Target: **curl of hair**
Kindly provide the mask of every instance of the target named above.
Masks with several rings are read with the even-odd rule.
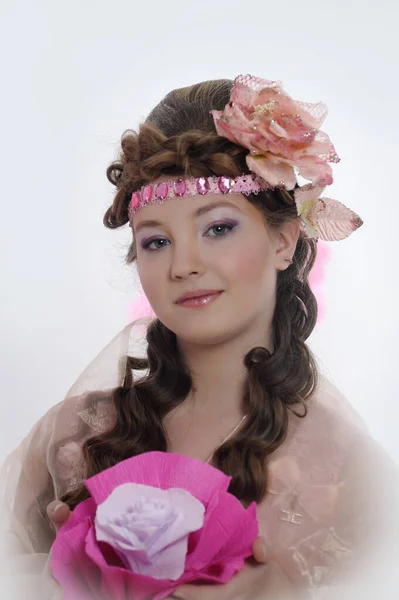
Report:
[[[214,455],[213,464],[232,478],[229,489],[245,506],[253,501],[260,502],[268,491],[267,458],[282,444],[287,434],[289,411],[297,418],[306,417],[306,401],[316,388],[318,372],[316,361],[306,342],[317,321],[317,302],[307,280],[316,258],[317,242],[300,234],[291,266],[277,275],[276,302],[273,323],[273,353],[262,347],[252,348],[243,359],[248,372],[244,390],[244,402],[248,415],[245,427],[220,447]],[[233,81],[218,80],[205,82],[170,92],[152,111],[137,131],[128,130],[122,135],[120,156],[107,169],[108,180],[117,188],[114,200],[104,216],[104,226],[116,228],[128,223],[128,206],[132,192],[162,175],[207,176],[224,174],[233,177],[249,171],[244,158],[249,151],[216,134],[210,110],[222,110],[228,102]],[[163,420],[166,414],[185,400],[192,388],[192,379],[178,348],[175,335],[158,319],[154,319],[147,330],[147,358],[128,357],[124,384],[112,391],[112,404],[115,414],[115,422],[109,430],[85,441],[83,451],[87,478],[129,457],[153,450],[168,451],[168,442]],[[286,221],[298,218],[292,192],[277,189],[246,197],[263,212],[266,223],[271,227],[278,227]],[[81,501],[89,497],[89,491],[83,485],[61,498],[73,508]],[[132,370],[149,369],[148,375],[136,381],[132,381]],[[127,264],[136,260],[136,248],[133,240],[126,258]]]

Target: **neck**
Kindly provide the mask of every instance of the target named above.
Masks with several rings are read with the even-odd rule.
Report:
[[[186,406],[194,402],[199,413],[203,411],[208,415],[217,418],[226,414],[239,417],[245,413],[242,403],[245,384],[248,372],[244,362],[245,355],[255,346],[264,346],[272,352],[273,348],[270,327],[262,330],[258,325],[252,329],[247,328],[234,338],[211,344],[197,344],[178,338],[178,345],[192,376],[194,387],[185,401]]]

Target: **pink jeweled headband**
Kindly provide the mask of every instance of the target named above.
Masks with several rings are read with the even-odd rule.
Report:
[[[333,183],[332,170],[328,162],[336,163],[340,160],[327,134],[319,129],[327,114],[327,107],[322,103],[313,104],[293,100],[284,90],[280,81],[270,81],[247,75],[240,75],[234,80],[229,102],[222,111],[211,110],[217,134],[249,150],[245,160],[251,173],[233,179],[227,176],[178,179],[153,185],[145,185],[138,191],[133,192],[129,205],[129,219],[131,223],[133,215],[147,204],[162,203],[167,199],[197,195],[239,193],[247,195],[269,189],[282,187],[288,190],[294,190],[294,197],[304,236],[330,241],[343,240],[363,224],[362,218],[339,201],[326,197],[321,197],[325,187]],[[297,173],[312,183],[298,187]]]
[[[165,200],[177,197],[193,196],[211,194],[227,194],[233,192],[248,195],[252,193],[256,194],[271,187],[269,184],[254,174],[245,174],[235,178],[224,176],[201,177],[184,179],[180,178],[166,182],[162,182],[155,185],[149,184],[142,186],[140,190],[133,192],[129,208],[129,219],[131,219],[136,212],[148,204],[155,203],[162,204]]]

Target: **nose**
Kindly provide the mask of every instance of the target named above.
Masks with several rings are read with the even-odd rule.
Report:
[[[186,241],[176,242],[174,245],[172,253],[171,278],[175,280],[181,280],[186,278],[191,275],[202,275],[205,269],[204,261],[196,240],[191,239]]]

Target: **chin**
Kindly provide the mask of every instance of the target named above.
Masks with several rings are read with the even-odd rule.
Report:
[[[178,338],[190,344],[207,345],[215,345],[227,342],[236,335],[238,331],[237,324],[237,319],[231,320],[218,314],[212,318],[180,319],[172,324],[166,326],[174,332]]]

